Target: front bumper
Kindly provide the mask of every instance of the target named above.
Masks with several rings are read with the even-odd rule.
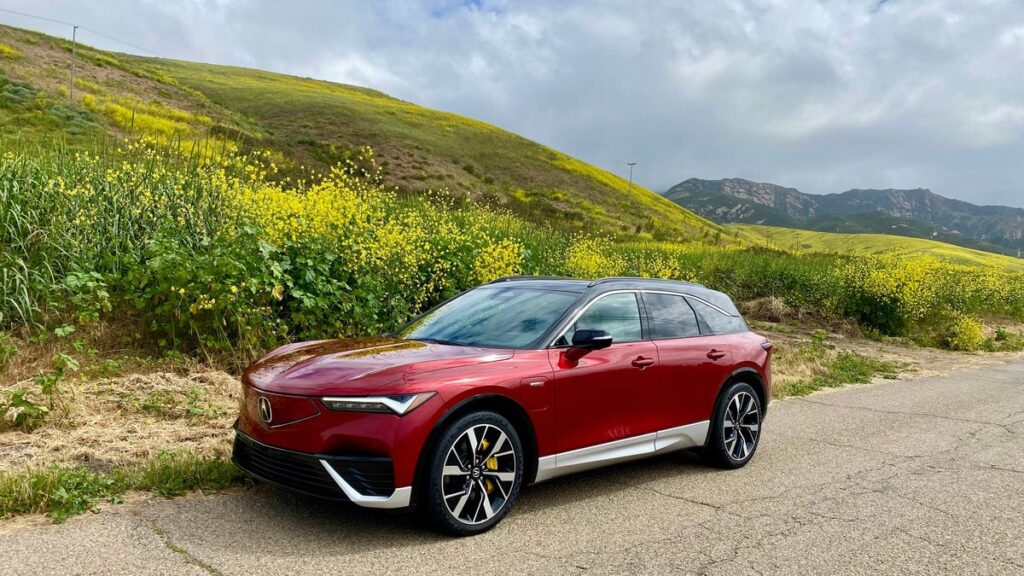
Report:
[[[410,506],[412,486],[395,488],[392,462],[390,458],[377,456],[342,456],[304,453],[275,447],[260,442],[240,431],[236,430],[232,459],[237,466],[254,477],[298,492],[326,499],[346,501],[368,508],[394,509]]]

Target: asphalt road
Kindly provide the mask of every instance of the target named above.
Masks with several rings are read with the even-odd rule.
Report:
[[[424,531],[408,516],[379,514],[298,497],[267,487],[232,494],[140,502],[73,519],[65,524],[0,528],[0,574],[421,574],[637,574],[641,573],[772,574],[1024,574],[1024,360],[948,376],[850,388],[772,403],[758,455],[743,470],[727,472],[704,468],[690,454],[677,454],[559,479],[524,490],[512,513],[494,531],[471,539],[449,539]]]

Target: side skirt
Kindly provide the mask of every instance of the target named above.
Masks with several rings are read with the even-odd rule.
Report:
[[[691,424],[569,451],[539,458],[535,483],[563,475],[625,461],[643,458],[656,454],[705,445],[710,423],[709,419]]]

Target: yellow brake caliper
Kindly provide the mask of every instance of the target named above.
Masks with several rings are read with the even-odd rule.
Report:
[[[492,456],[484,462],[484,466],[488,469],[493,471],[498,469],[498,463],[496,457]],[[487,493],[489,493],[494,489],[494,485],[491,479],[485,477],[484,482]],[[490,443],[486,439],[482,439],[481,442],[482,449],[485,450],[489,447]]]

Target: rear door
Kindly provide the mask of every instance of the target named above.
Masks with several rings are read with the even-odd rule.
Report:
[[[722,337],[715,335],[696,313],[690,303],[680,294],[645,291],[642,296],[647,310],[650,335],[657,349],[659,362],[655,372],[657,379],[657,417],[659,429],[668,429],[709,419],[719,387],[731,373],[731,350]]]
[[[645,339],[644,320],[638,294],[634,292],[619,292],[600,296],[589,305],[549,352],[554,381],[558,451],[562,452],[605,443],[655,431],[657,427],[655,406],[657,401],[657,350],[653,343]],[[563,355],[575,331],[581,329],[607,330],[613,337],[613,344],[605,349],[591,351],[575,362],[567,362]]]

